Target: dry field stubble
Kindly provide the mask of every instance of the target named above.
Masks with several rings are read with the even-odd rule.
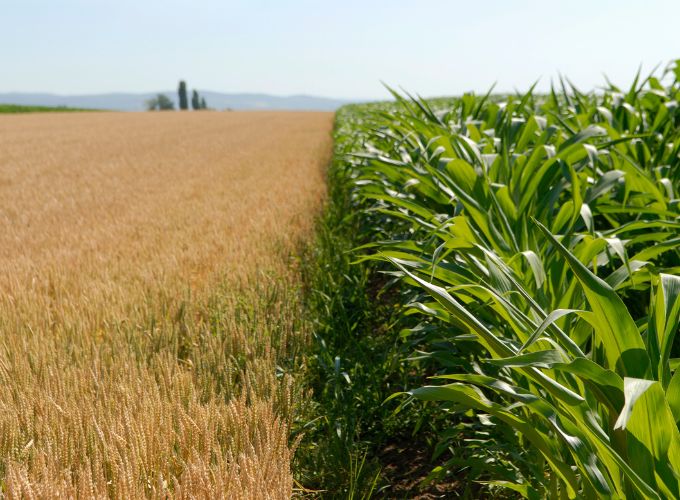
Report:
[[[277,366],[292,358],[306,336],[300,319],[294,254],[297,243],[309,236],[325,192],[323,171],[330,154],[331,113],[186,113],[30,115],[0,117],[0,484],[7,497],[167,497],[288,497],[292,490],[288,428],[300,390]]]

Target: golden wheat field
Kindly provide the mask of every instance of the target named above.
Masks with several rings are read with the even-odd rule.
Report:
[[[289,425],[303,398],[292,376],[277,368],[307,341],[298,298],[297,247],[309,237],[325,194],[324,169],[330,157],[332,114],[328,113],[85,113],[0,116],[0,486],[7,498],[101,497],[122,498],[287,498],[293,493]]]

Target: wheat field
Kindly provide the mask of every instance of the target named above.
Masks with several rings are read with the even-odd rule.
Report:
[[[309,237],[325,195],[324,170],[330,156],[332,117],[331,113],[201,113],[85,113],[0,116],[0,486],[7,498],[142,498],[286,498],[293,493],[289,425],[304,397],[287,369],[307,339],[300,311],[297,247]]]

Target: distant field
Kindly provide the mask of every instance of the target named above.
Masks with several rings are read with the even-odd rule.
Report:
[[[309,236],[325,193],[323,170],[330,155],[332,113],[238,113],[40,114],[0,117],[0,372],[0,491],[16,496],[41,496],[137,498],[145,496],[252,497],[267,491],[272,499],[290,496],[293,487],[288,431],[297,389],[281,370],[305,337],[300,331],[296,276],[291,257],[298,243]]]
[[[54,107],[50,106],[32,106],[22,105],[4,104],[0,104],[0,114],[30,113],[51,112],[69,112],[92,111],[94,110],[90,109],[73,108],[64,106],[58,106]]]

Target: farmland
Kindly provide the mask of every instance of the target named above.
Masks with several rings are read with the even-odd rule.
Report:
[[[14,114],[35,113],[58,112],[74,112],[93,111],[91,110],[62,106],[45,106],[5,104],[0,103],[0,114]]]
[[[675,339],[680,321],[680,227],[677,194],[680,188],[680,67],[674,62],[666,70],[638,77],[625,89],[608,82],[601,92],[582,92],[564,78],[545,93],[485,94],[426,100],[395,92],[390,102],[343,106],[337,113],[142,113],[35,114],[0,117],[0,330],[0,486],[11,496],[206,497],[307,497],[680,498],[680,352]]]
[[[297,258],[299,246],[309,239],[325,193],[324,172],[330,150],[331,113],[264,113],[138,114],[97,113],[8,115],[0,117],[0,331],[0,486],[9,497],[108,496],[115,498],[162,497],[170,492],[179,497],[250,497],[265,493],[277,498],[290,496],[293,486],[289,430],[302,390],[293,382],[296,355],[307,339],[301,319]]]
[[[429,449],[424,468],[409,480],[451,487],[448,493],[472,496],[519,495],[529,498],[680,498],[680,437],[676,333],[680,324],[678,192],[680,70],[675,62],[657,75],[638,75],[630,87],[620,88],[608,83],[604,92],[583,93],[563,79],[546,96],[532,93],[502,96],[468,94],[456,99],[428,101],[394,93],[396,103],[344,107],[337,115],[335,160],[330,171],[332,210],[326,217],[328,257],[351,251],[353,264],[335,258],[337,268],[352,269],[334,286],[341,296],[333,316],[350,320],[330,322],[321,352],[343,374],[325,394],[336,427],[345,433],[335,445],[362,459],[348,474],[356,491],[399,493],[404,469],[392,452],[395,448],[415,459],[422,448]],[[330,377],[320,365],[318,381]],[[339,410],[350,407],[350,419]]]

